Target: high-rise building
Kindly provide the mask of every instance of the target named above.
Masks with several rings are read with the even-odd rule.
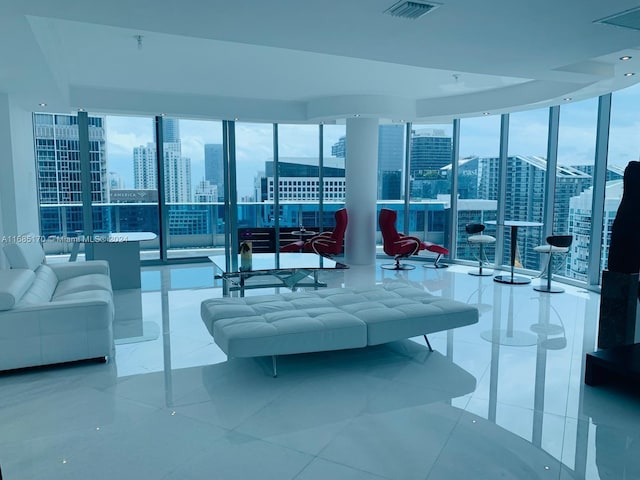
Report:
[[[479,169],[479,157],[473,156],[459,159],[458,168],[458,197],[461,199],[466,199],[489,198],[478,196],[478,185],[480,176]],[[452,165],[451,163],[440,169],[440,173],[436,183],[443,182],[447,185],[436,189],[436,194],[451,193],[447,191],[450,190],[452,170]],[[426,198],[436,198],[436,195],[432,197],[423,197]]]
[[[411,142],[410,169],[410,173],[414,176],[431,172],[438,173],[441,168],[452,162],[452,138],[446,134],[444,130],[440,129],[420,129],[422,130],[412,132]]]
[[[192,201],[191,168],[191,162],[190,158],[182,156],[180,143],[164,143],[164,163],[165,185],[165,195],[167,203],[187,203]]]
[[[173,142],[163,144],[164,158],[165,196],[167,203],[186,203],[192,201],[191,188],[191,163],[190,159],[181,155],[180,143]],[[135,147],[133,152],[134,162],[134,189],[157,189],[156,150],[155,144],[150,143],[146,146]]]
[[[319,201],[319,190],[320,170],[316,158],[296,157],[279,157],[279,200],[284,201]],[[324,196],[324,201],[344,201],[345,195],[345,171],[343,159],[333,158],[335,159],[325,159],[323,166]],[[261,194],[259,198],[263,201],[274,201],[274,160],[268,160],[265,164],[265,175]]]
[[[209,180],[202,180],[195,186],[194,203],[213,203],[218,201],[218,195],[217,185],[212,185]]]
[[[287,225],[296,226],[300,224],[307,225],[318,225],[319,217],[317,206],[320,196],[320,171],[317,158],[299,157],[280,157],[278,163],[279,169],[278,186],[280,205],[279,217],[283,226]],[[325,159],[323,166],[323,198],[326,203],[345,202],[345,176],[344,159],[333,157]],[[274,201],[275,193],[274,160],[267,160],[265,164],[265,172],[261,173],[260,179],[256,179],[256,197],[259,201],[269,203]],[[272,204],[264,212],[264,225],[271,223],[275,215]]]
[[[378,172],[391,171],[402,171],[404,162],[404,133],[405,129],[404,125],[380,125],[378,135]]]
[[[517,220],[544,223],[544,202],[546,159],[535,156],[516,155],[507,158],[507,180],[505,196],[505,207],[508,220]],[[558,165],[556,172],[556,182],[553,225],[552,232],[558,234],[566,233],[568,229],[569,198],[580,194],[591,181],[591,176],[572,167]],[[498,198],[499,172],[499,157],[479,158],[478,171],[478,193],[480,198],[495,200]],[[525,268],[538,269],[542,267],[540,254],[532,250],[544,241],[540,228],[526,228],[518,235],[520,248],[519,257],[522,264]],[[508,263],[506,256],[510,250],[510,239],[508,234],[505,239],[505,258],[503,262]]]
[[[125,188],[125,183],[120,174],[116,172],[111,171],[110,173],[109,171],[109,187],[110,191],[117,190],[121,190]]]
[[[402,174],[404,162],[404,133],[405,129],[404,125],[380,125],[378,131],[378,199],[393,200],[401,199],[402,189]],[[346,155],[346,137],[343,136],[332,146],[331,151],[332,156],[345,159]]]
[[[331,148],[331,155],[334,157],[346,159],[346,137],[342,135],[338,140]]]
[[[616,165],[607,165],[606,177],[606,181],[620,180],[623,179],[624,173],[624,167]],[[572,165],[572,167],[580,171],[588,174],[593,179],[595,169],[595,165],[591,164],[589,165]],[[585,188],[591,187],[592,185],[590,181]]]
[[[404,162],[404,133],[405,129],[404,125],[380,125],[378,136],[378,198],[382,200],[398,200],[402,198],[402,174]]]
[[[82,187],[79,145],[78,120],[77,115],[40,113],[36,113],[33,117],[35,149],[38,179],[38,192],[40,204],[65,204],[82,202]],[[89,126],[89,144],[91,179],[91,201],[97,203],[109,202],[109,179],[107,168],[104,117],[89,116],[88,120]]]
[[[179,120],[171,118],[163,118],[163,143],[179,143],[180,141]]]
[[[133,152],[134,184],[134,189],[141,190],[157,189],[158,180],[157,179],[156,156],[156,149],[154,143],[148,143],[146,147],[144,146],[134,147]]]
[[[404,125],[379,125],[378,132],[378,167],[379,171],[386,170],[401,170],[403,167],[404,159],[403,155],[404,149]],[[338,140],[331,148],[331,155],[338,158],[346,158],[346,137],[342,136]]]
[[[217,198],[213,201],[222,201],[224,198],[224,179],[223,156],[222,144],[204,144],[205,180],[209,181],[211,185],[215,185],[217,188]]]
[[[567,260],[567,276],[583,281],[587,281],[587,275],[589,259],[589,246],[591,242],[591,230],[593,187],[590,187],[578,195],[570,199],[568,216],[569,226],[568,232],[573,236],[573,242]],[[601,256],[600,261],[601,269],[606,269],[607,265],[611,234],[611,230],[623,193],[623,179],[607,181],[606,188],[603,221]],[[613,174],[617,173],[614,168]]]

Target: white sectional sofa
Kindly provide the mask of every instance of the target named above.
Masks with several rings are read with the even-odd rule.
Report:
[[[364,347],[424,335],[434,332],[452,329],[478,322],[478,309],[468,304],[431,295],[423,290],[399,282],[365,289],[339,288],[242,298],[228,297],[204,300],[201,305],[201,318],[217,344],[230,357],[273,356],[274,377],[277,373],[275,357],[280,355]]]
[[[0,270],[0,371],[95,358],[106,360],[113,352],[113,327],[114,307],[108,263],[103,261],[46,264],[43,248],[35,240],[5,245],[4,252],[12,269]]]

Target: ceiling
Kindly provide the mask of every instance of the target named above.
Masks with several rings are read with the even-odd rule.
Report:
[[[279,122],[334,122],[353,115],[370,116],[392,121],[442,121],[487,113],[495,114],[580,100],[623,88],[640,81],[640,28],[623,28],[596,21],[640,6],[638,0],[542,0],[518,3],[511,0],[439,0],[440,6],[416,21],[384,14],[395,0],[324,0],[312,3],[295,0],[108,0],[3,0],[0,4],[0,92],[8,93],[12,101],[29,110],[69,111],[81,108],[94,112],[140,114],[166,113],[173,116]],[[632,55],[632,60],[620,61],[622,55]]]

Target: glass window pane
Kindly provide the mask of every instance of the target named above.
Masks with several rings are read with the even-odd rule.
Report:
[[[218,121],[209,121],[163,118],[165,191],[169,225],[168,258],[209,255],[211,249],[224,248],[224,179],[222,149],[222,124]]]
[[[335,225],[335,212],[345,206],[345,167],[346,145],[346,125],[323,125],[323,176],[324,180],[323,191],[324,191],[323,208],[322,230],[331,230]]]
[[[402,124],[386,124],[379,126],[378,139],[378,190],[377,197],[379,201],[390,200],[402,200],[404,191],[404,178],[405,148],[405,135],[406,127]]]
[[[566,207],[567,197],[569,203],[567,228],[562,233],[567,232],[573,236],[573,243],[566,259],[560,261],[563,265],[553,265],[558,274],[583,281],[587,281],[591,222],[591,189],[593,182],[598,99],[596,98],[564,105],[560,108],[560,119],[558,153],[558,168],[571,172],[578,171],[574,178],[556,185],[554,213],[559,222],[563,222],[562,212]],[[562,229],[564,225],[554,225],[554,228]]]
[[[408,234],[433,243],[442,244],[446,243],[447,222],[451,188],[452,134],[453,128],[452,124],[412,124],[411,147],[409,164],[410,188],[409,230]],[[399,231],[404,231],[404,215],[402,206],[386,206],[398,210],[397,227]]]
[[[625,168],[629,162],[638,160],[640,155],[640,138],[638,124],[638,112],[640,105],[640,83],[631,87],[612,93],[612,100],[610,130],[606,184],[600,271],[607,268],[612,225],[622,198],[622,180]]]
[[[477,118],[461,119],[460,124],[460,155],[458,169],[457,257],[466,260],[477,260],[477,249],[468,244],[465,226],[470,223],[483,223],[496,220],[498,191],[499,167],[500,116],[486,116]],[[495,253],[495,244],[486,246],[485,253],[490,261],[493,261]],[[486,234],[495,236],[496,229],[494,225],[486,225]]]
[[[541,109],[511,114],[509,118],[509,132],[506,193],[505,198],[505,220],[513,220],[540,223],[540,227],[519,227],[518,232],[518,240],[516,266],[534,270],[540,270],[544,260],[539,253],[535,252],[534,248],[544,243],[542,224],[544,220],[546,159],[548,138],[548,129],[549,109]],[[503,265],[510,264],[511,237],[509,233],[505,233]],[[565,223],[567,215],[564,211]]]
[[[236,153],[236,171],[238,218],[238,229],[274,227],[276,214],[282,222],[282,209],[278,212],[274,211],[274,196],[276,191],[273,172],[273,124],[235,122]],[[267,245],[268,250],[275,250],[275,245]],[[254,241],[254,251],[260,252]],[[271,164],[271,171],[267,170]]]
[[[279,175],[279,198],[283,214],[280,226],[286,228],[297,228],[301,226],[317,228],[318,222],[317,216],[319,199],[318,193],[319,169],[319,134],[317,125],[287,125],[279,124],[278,129]]]
[[[110,196],[110,201],[106,203],[93,202],[94,228],[98,228],[95,223],[100,222],[101,231],[122,232],[132,232],[147,231],[159,234],[157,176],[154,119],[149,117],[105,116]],[[159,242],[155,241],[140,242],[142,259],[159,259]]]
[[[74,115],[38,113],[33,115],[36,169],[40,210],[40,224],[41,234],[45,237],[55,237],[44,246],[49,254],[69,254],[74,240],[83,232],[82,205],[82,192],[80,176],[79,139],[77,120]],[[98,179],[106,172],[105,141],[105,129],[93,130],[94,147],[100,156],[96,160]],[[108,196],[106,178],[104,186],[101,182],[91,185],[97,189],[91,194],[98,198]]]

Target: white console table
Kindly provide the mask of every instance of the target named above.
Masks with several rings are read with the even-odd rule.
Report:
[[[157,235],[152,232],[115,232],[117,233],[99,234],[94,236],[91,241],[74,242],[69,261],[75,261],[79,251],[80,243],[92,245],[93,254],[92,258],[105,260],[109,262],[112,285],[113,290],[132,289],[141,289],[140,266],[140,242],[157,239]]]
[[[154,232],[119,232],[100,235],[96,235],[92,243],[93,251],[93,258],[105,260],[109,261],[112,286],[113,290],[132,289],[141,289],[140,261],[140,241],[154,240],[157,236]]]

